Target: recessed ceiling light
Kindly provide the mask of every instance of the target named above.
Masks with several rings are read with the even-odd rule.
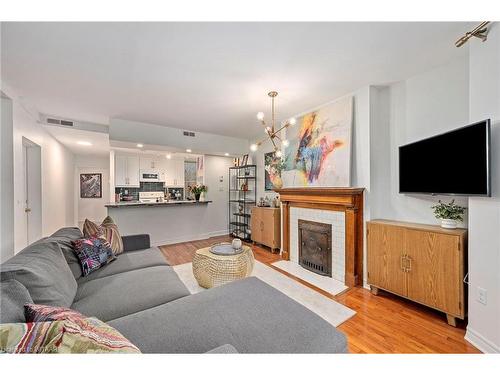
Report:
[[[166,157],[167,159],[171,159],[172,155],[171,154],[167,154]]]
[[[87,146],[92,146],[92,143],[87,141],[78,141],[77,143],[78,145]]]
[[[193,151],[190,149],[186,149],[186,152],[190,153]]]
[[[142,143],[138,143],[136,146],[139,148],[143,148],[144,147]]]
[[[223,155],[228,156],[229,156],[229,152],[228,154],[227,152]]]

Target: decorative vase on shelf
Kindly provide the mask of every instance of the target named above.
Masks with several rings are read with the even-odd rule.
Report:
[[[457,227],[457,222],[456,220],[448,219],[441,219],[441,226],[442,228],[451,229],[456,229]]]
[[[195,194],[195,199],[197,202],[200,201],[200,197],[201,193],[197,193],[199,194]]]

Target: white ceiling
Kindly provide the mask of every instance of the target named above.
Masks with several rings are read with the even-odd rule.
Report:
[[[75,129],[59,126],[46,125],[43,127],[65,146],[75,155],[92,156],[109,156],[110,146],[109,135],[105,133]],[[78,142],[88,142],[92,144],[90,146],[78,144]]]
[[[89,122],[108,123],[110,118],[119,118],[251,139],[260,136],[262,132],[255,119],[255,113],[262,110],[269,114],[268,90],[275,89],[280,93],[277,99],[278,117],[282,119],[315,107],[368,84],[384,84],[401,80],[444,63],[466,52],[466,47],[454,48],[454,41],[471,27],[471,23],[1,23],[1,48],[2,78],[36,106],[40,112]]]

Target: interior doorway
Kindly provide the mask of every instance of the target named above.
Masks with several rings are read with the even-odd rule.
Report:
[[[28,139],[23,137],[22,141],[23,149],[24,190],[24,217],[26,232],[26,240],[27,246],[42,237],[42,205],[41,201],[42,197],[41,186],[41,147]]]

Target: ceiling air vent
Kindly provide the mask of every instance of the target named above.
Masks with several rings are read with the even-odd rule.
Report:
[[[48,118],[46,119],[47,123],[51,124],[67,126],[71,126],[72,127],[74,125],[73,121],[64,120],[52,118]]]
[[[195,137],[195,133],[193,132],[183,131],[183,135],[189,137]]]

